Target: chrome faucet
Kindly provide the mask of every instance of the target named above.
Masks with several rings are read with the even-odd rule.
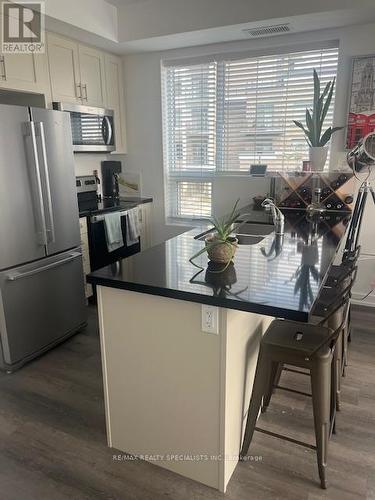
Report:
[[[277,206],[276,206],[274,201],[270,198],[266,198],[261,204],[266,210],[270,210],[272,214],[273,222],[275,226],[275,233],[280,235],[284,234],[284,222],[285,218],[283,214]]]

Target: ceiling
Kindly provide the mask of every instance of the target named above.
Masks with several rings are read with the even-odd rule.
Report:
[[[355,7],[322,12],[316,11],[297,15],[295,11],[286,17],[277,17],[278,11],[287,14],[284,5],[301,4],[300,0],[283,0],[281,9],[259,14],[252,8],[250,13],[255,21],[240,22],[249,18],[248,7],[248,0],[97,0],[98,6],[103,5],[101,13],[108,29],[100,34],[97,28],[97,15],[92,11],[92,20],[88,19],[88,23],[77,22],[82,18],[73,9],[74,5],[86,2],[88,6],[92,0],[68,0],[73,4],[72,11],[74,16],[70,15],[69,19],[62,18],[60,11],[50,14],[46,17],[47,29],[118,54],[159,51],[227,42],[246,40],[250,38],[246,31],[250,28],[286,23],[290,23],[291,33],[302,36],[303,32],[329,29],[375,22],[375,0],[356,0]],[[236,17],[230,16],[227,7],[231,1],[243,6],[243,13],[236,11]],[[314,0],[315,3],[328,2],[349,3],[353,0]],[[253,0],[253,5],[270,4],[275,0]],[[213,15],[215,11],[200,8],[204,4],[216,6],[216,19]],[[279,35],[271,43],[278,44],[284,35]],[[108,3],[118,8],[115,16],[116,8],[110,8]],[[88,29],[88,25],[95,25],[95,29]],[[251,43],[262,43],[259,39]],[[307,10],[302,4],[301,11]],[[320,5],[314,5],[317,10]],[[111,36],[106,35],[109,31]]]

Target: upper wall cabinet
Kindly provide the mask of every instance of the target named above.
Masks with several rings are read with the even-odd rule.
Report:
[[[79,56],[81,80],[82,98],[86,104],[96,106],[105,106],[105,77],[104,73],[105,69],[104,54],[92,48],[80,45],[79,46]]]
[[[49,100],[48,62],[46,54],[16,54],[0,53],[0,88],[9,89],[20,91],[31,92],[46,94],[47,100]],[[2,19],[0,16],[0,39],[2,39]]]
[[[95,106],[105,106],[105,95],[104,54],[92,48],[81,45],[71,40],[49,33],[47,38],[48,42],[49,66],[53,100],[65,102],[80,103]]]
[[[78,47],[77,43],[50,33],[47,36],[49,65],[51,85],[52,95],[53,101],[70,102],[76,103],[81,102],[81,93],[79,63]]]
[[[115,111],[114,112],[116,149],[115,153],[126,153],[126,141],[125,118],[125,112],[123,78],[122,63],[121,58],[109,54],[105,54],[105,64],[106,84],[107,92],[106,107]]]

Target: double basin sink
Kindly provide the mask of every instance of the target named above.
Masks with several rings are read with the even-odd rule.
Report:
[[[274,225],[258,223],[248,222],[239,220],[234,223],[234,229],[233,233],[238,240],[238,245],[253,245],[258,243],[262,241],[265,237],[274,232]],[[200,240],[204,240],[206,236],[213,232],[213,229],[205,232],[197,236],[196,239]]]

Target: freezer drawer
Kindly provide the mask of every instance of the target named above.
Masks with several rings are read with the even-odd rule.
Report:
[[[39,354],[67,336],[73,333],[86,323],[86,310],[83,281],[82,258],[80,250],[61,253],[57,256],[46,258],[34,263],[0,273],[0,327],[3,369],[11,369],[20,365]]]

